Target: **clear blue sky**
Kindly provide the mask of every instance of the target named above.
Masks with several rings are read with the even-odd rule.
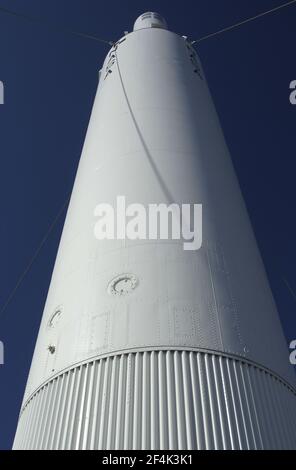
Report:
[[[5,105],[0,106],[0,191],[1,223],[0,228],[1,272],[0,304],[3,304],[56,215],[72,187],[96,88],[98,72],[108,48],[95,42],[52,31],[46,27],[0,13],[0,79],[5,85]],[[239,179],[283,324],[288,343],[296,337],[296,302],[283,281],[284,276],[296,293],[296,229],[295,214],[296,186],[295,182],[296,168],[295,147],[296,107],[289,104],[289,83],[296,78],[295,52],[296,34],[296,5],[202,43],[198,49],[221,121]],[[46,19],[62,26],[116,41],[125,30],[131,30],[136,17],[147,10],[158,11],[167,19],[170,28],[194,39],[285,2],[281,0],[230,0],[144,1],[140,0],[104,2],[95,0],[0,0],[0,5],[22,13]],[[5,365],[0,367],[0,449],[11,448],[20,406],[64,219],[63,216],[0,320],[0,339],[5,343]]]

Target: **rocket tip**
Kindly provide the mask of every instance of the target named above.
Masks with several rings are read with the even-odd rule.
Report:
[[[154,28],[169,29],[165,20],[159,13],[153,12],[146,12],[139,16],[136,21],[135,21],[133,30],[136,31],[141,29]]]

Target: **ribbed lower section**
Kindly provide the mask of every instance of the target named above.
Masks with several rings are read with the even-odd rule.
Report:
[[[26,404],[21,414],[14,444],[14,449],[218,449],[296,449],[296,396],[284,383],[266,371],[235,359],[200,352],[174,351],[152,351],[126,354],[95,360],[66,372],[44,385]]]

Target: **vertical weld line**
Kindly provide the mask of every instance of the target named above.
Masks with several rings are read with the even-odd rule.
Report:
[[[60,410],[63,391],[64,387],[65,375],[63,374],[57,377],[58,384],[57,385],[57,391],[56,398],[54,406],[54,411],[52,419],[51,429],[48,444],[48,448],[49,450],[53,450],[55,445],[57,430],[57,428],[60,417],[61,410]]]
[[[274,413],[272,404],[270,396],[270,391],[268,382],[269,378],[268,374],[264,371],[263,373],[262,371],[263,376],[262,381],[258,381],[261,383],[263,389],[263,393],[264,403],[265,404],[267,408],[268,418],[268,424],[269,428],[271,431],[271,449],[276,449],[278,445],[277,437],[276,437],[274,432],[272,430],[276,428],[276,424],[274,421]],[[258,375],[262,373],[258,371]]]
[[[91,408],[90,412],[91,420],[89,430],[88,441],[88,445],[90,449],[95,449],[96,443],[96,434],[99,418],[100,393],[101,373],[102,362],[103,361],[99,360],[94,362],[95,371],[94,372],[94,386],[91,403]]]
[[[21,420],[19,429],[17,430],[17,434],[15,438],[14,444],[14,448],[17,449],[24,449],[26,445],[26,431],[28,420],[29,411],[27,407],[23,412],[22,415]]]
[[[199,380],[201,392],[201,399],[203,412],[204,422],[205,435],[206,445],[206,450],[212,450],[215,445],[215,440],[214,431],[213,427],[214,425],[211,418],[211,413],[209,397],[208,393],[209,391],[209,386],[207,380],[206,363],[205,365],[206,359],[206,354],[198,353],[197,358],[198,366],[198,370]]]
[[[226,362],[228,378],[228,382],[230,387],[233,407],[235,418],[236,427],[237,431],[237,435],[239,443],[239,449],[243,451],[243,446],[241,434],[241,429],[240,429],[238,416],[237,409],[237,400],[236,400],[234,387],[233,385],[234,383],[232,379],[232,375],[230,365],[231,364],[233,365],[228,358],[226,358]]]
[[[39,439],[38,446],[38,451],[39,449],[41,450],[42,449],[42,445],[46,431],[47,418],[48,414],[49,414],[51,393],[53,385],[53,382],[49,382],[47,385],[46,394],[45,392],[44,412],[42,426],[41,426]]]
[[[69,434],[70,410],[71,411],[75,384],[76,370],[77,369],[73,370],[75,369],[69,371],[69,391],[67,391],[66,409],[65,416],[63,419],[61,433],[61,441],[59,445],[59,449],[65,449],[66,447],[67,441],[67,437]]]
[[[93,432],[93,445],[92,449],[99,450],[99,443],[101,420],[103,394],[103,390],[105,371],[105,367],[106,363],[105,359],[100,359],[98,362],[99,366],[98,371],[98,381],[97,385],[96,406],[96,412],[94,418],[95,420]]]
[[[96,449],[100,450],[104,450],[104,445],[105,423],[107,403],[108,383],[109,362],[110,358],[108,357],[102,359],[101,379],[100,398],[100,412],[97,417],[98,426],[97,430]]]
[[[260,413],[260,425],[263,430],[262,436],[263,442],[263,450],[271,450],[273,446],[272,434],[271,430],[270,419],[270,412],[268,408],[268,402],[264,388],[265,373],[254,367],[251,369],[252,381],[253,381],[255,394],[257,398],[258,410]]]
[[[30,401],[27,405],[24,411],[21,420],[23,417],[25,412],[26,414],[26,421],[23,428],[23,436],[19,436],[21,437],[22,448],[25,450],[27,449],[30,442],[29,438],[30,436],[30,432],[31,416],[34,412],[34,407],[32,401]]]
[[[187,439],[186,433],[185,416],[184,401],[184,397],[182,383],[182,365],[180,359],[180,354],[177,350],[174,353],[175,383],[176,397],[177,426],[178,444],[178,450],[186,449]]]
[[[68,392],[69,390],[70,372],[66,372],[64,375],[63,389],[63,398],[61,402],[61,408],[59,411],[59,420],[57,424],[55,439],[53,445],[55,449],[58,449],[60,445],[61,433],[61,431],[64,420],[66,409]]]
[[[158,365],[157,361],[159,352],[152,351],[151,356],[151,450],[156,450],[160,448],[159,439],[159,403],[158,382]]]
[[[129,353],[127,357],[127,375],[126,394],[126,398],[124,430],[124,449],[128,450],[131,449],[132,443],[133,422],[133,418],[134,394],[134,353]]]
[[[190,353],[183,351],[181,354],[183,377],[182,375],[183,390],[184,398],[185,416],[185,420],[187,440],[187,445],[186,449],[191,450],[196,449],[196,441],[197,441],[195,424],[194,417],[193,393],[192,388],[192,377],[190,372],[189,355]]]
[[[189,353],[190,363],[190,370],[192,381],[193,403],[194,419],[196,431],[196,444],[198,450],[205,450],[206,448],[205,438],[204,419],[201,399],[200,390],[200,385],[198,377],[197,354],[192,352]]]
[[[244,366],[240,361],[239,366],[239,371],[241,379],[242,387],[242,391],[245,399],[246,413],[246,419],[248,416],[249,425],[251,432],[251,433],[253,440],[253,444],[256,451],[258,449],[258,445],[255,432],[254,429],[253,416],[252,418],[251,406],[250,406],[248,393],[246,385],[245,376],[245,368]]]
[[[262,436],[260,424],[259,420],[258,415],[253,389],[254,388],[252,382],[250,374],[250,367],[247,365],[245,365],[246,374],[248,379],[249,389],[250,394],[252,403],[252,407],[254,412],[256,425],[258,433],[260,444],[261,451],[264,448]],[[251,367],[253,371],[253,366],[251,366]]]
[[[22,449],[25,447],[26,443],[25,438],[26,434],[25,431],[27,426],[28,418],[28,409],[24,409],[20,418],[19,419],[17,431],[14,441],[13,448],[16,449]]]
[[[48,450],[49,448],[49,440],[51,435],[52,429],[52,425],[54,410],[55,410],[56,398],[58,390],[58,378],[53,379],[53,388],[52,399],[50,407],[50,412],[48,418],[48,423],[46,427],[46,438],[44,442],[44,449]]]
[[[274,450],[282,450],[283,448],[284,441],[282,439],[282,433],[280,429],[279,422],[279,418],[278,411],[274,395],[274,390],[272,382],[272,377],[267,374],[266,377],[267,378],[266,383],[266,388],[271,407],[271,414],[273,421],[273,429],[278,431],[274,431],[275,440],[275,446]]]
[[[123,433],[124,427],[125,405],[126,381],[126,359],[125,355],[121,355],[120,358],[119,382],[118,392],[118,396],[117,417],[116,429],[115,450],[122,450],[123,446]]]
[[[87,424],[86,419],[87,421],[86,413],[89,391],[89,382],[91,373],[92,363],[88,362],[85,366],[85,371],[82,389],[81,395],[79,416],[77,424],[76,439],[76,448],[77,450],[81,449],[83,444],[85,433],[85,427]]]
[[[26,427],[24,430],[25,434],[24,435],[24,450],[29,449],[33,447],[30,445],[30,438],[29,440],[30,435],[31,421],[32,416],[34,416],[34,405],[31,400],[28,408],[27,406],[27,422]]]
[[[169,450],[176,450],[178,445],[177,423],[176,400],[175,383],[174,370],[173,359],[171,351],[167,351],[166,355],[167,371],[168,398],[167,400],[168,404],[168,420],[169,442]]]
[[[44,449],[44,442],[46,441],[48,428],[48,420],[50,415],[50,411],[52,406],[52,402],[53,396],[54,386],[55,382],[53,381],[49,383],[48,388],[48,392],[46,402],[46,413],[45,418],[43,424],[42,432],[41,434],[42,436],[40,440],[40,449]]]
[[[118,356],[114,356],[112,363],[111,385],[110,386],[110,416],[108,421],[107,438],[107,442],[106,449],[110,450],[114,449],[115,441],[116,417],[117,403],[118,393],[117,395],[118,387]]]
[[[159,355],[158,377],[159,391],[159,421],[160,443],[160,449],[165,450],[169,450],[168,431],[168,413],[167,392],[166,369],[166,362],[165,364],[166,357],[164,352],[160,350]]]
[[[143,353],[137,351],[135,359],[135,366],[134,399],[133,422],[133,447],[132,445],[133,450],[137,450],[141,449],[141,435],[142,423],[141,419],[142,415],[142,383],[143,379],[142,372],[143,372],[142,365]]]
[[[212,379],[213,373],[213,369],[209,362],[211,357],[207,354],[205,354],[205,361],[206,379],[209,398],[210,411],[211,421],[214,439],[214,444],[215,450],[221,450],[221,444],[220,446],[221,439],[219,435],[220,427],[219,418],[218,420],[216,405],[217,407],[217,402],[215,394],[215,389],[213,385],[213,381]]]
[[[42,393],[42,401],[40,417],[40,425],[39,425],[33,442],[32,443],[32,447],[35,449],[40,449],[42,437],[42,430],[44,425],[46,413],[47,413],[47,409],[46,405],[48,397],[49,389],[49,384],[47,384],[41,389],[40,393]]]
[[[106,434],[109,415],[109,408],[110,386],[110,381],[111,377],[110,372],[110,357],[106,357],[108,358],[104,359],[105,363],[103,382],[102,401],[100,421],[100,428],[98,446],[99,450],[105,450],[106,444]]]
[[[25,449],[27,445],[28,442],[27,437],[28,433],[27,430],[29,425],[29,421],[30,413],[33,411],[27,407],[25,410],[23,415],[26,421],[25,422],[22,428],[22,435],[20,435],[21,447]]]
[[[26,449],[30,450],[32,447],[30,440],[31,430],[31,423],[33,416],[34,418],[35,410],[34,404],[31,400],[30,407],[28,410],[28,420],[25,439],[26,440],[25,449]]]
[[[94,386],[95,366],[95,362],[89,363],[87,378],[86,396],[84,402],[84,423],[82,437],[79,444],[79,448],[84,450],[87,449],[87,445],[88,441],[89,431],[91,415],[91,408],[93,396]]]
[[[35,410],[34,422],[34,426],[30,426],[30,434],[26,437],[31,439],[30,440],[32,448],[34,448],[34,442],[37,434],[37,430],[39,427],[41,418],[42,402],[42,389],[41,388],[32,399],[33,403],[35,399],[35,405],[34,405],[36,412]]]
[[[238,366],[236,361],[232,361],[233,368],[234,372],[236,388],[238,399],[241,415],[244,431],[244,436],[246,441],[247,449],[250,450],[250,445],[245,416],[245,411],[243,405],[241,393],[239,380],[238,376],[237,367]]]
[[[59,418],[60,410],[60,403],[63,386],[64,375],[59,375],[56,380],[57,380],[57,387],[53,412],[51,425],[49,433],[49,437],[47,447],[49,450],[53,449],[53,444],[56,434],[56,430],[57,422]]]
[[[77,451],[80,447],[80,443],[83,437],[83,430],[85,415],[85,405],[87,390],[87,383],[90,365],[88,363],[83,365],[82,374],[81,380],[79,388],[79,399],[77,403],[77,410],[76,414],[77,418],[75,424],[76,431],[75,432],[75,442],[74,446]]]
[[[77,411],[77,404],[79,395],[79,391],[81,379],[83,364],[75,369],[74,376],[74,386],[72,399],[71,404],[71,410],[69,418],[69,423],[67,431],[67,437],[65,447],[67,449],[72,449],[75,437],[75,426]]]
[[[223,407],[222,394],[223,387],[221,379],[218,375],[220,370],[219,358],[213,355],[211,358],[212,360],[212,364],[214,384],[215,385],[214,390],[216,390],[217,407],[218,411],[221,433],[223,450],[229,450],[228,440],[227,438],[229,429],[225,422],[225,408]],[[227,411],[226,414],[227,416]]]
[[[86,369],[86,365],[82,364],[79,368],[78,375],[78,380],[75,393],[75,397],[74,404],[72,412],[72,416],[70,432],[70,449],[77,449],[77,444],[79,441],[81,425],[82,418],[81,413],[83,410],[83,405],[82,407],[84,396],[85,377]]]
[[[129,398],[130,396],[129,413],[129,449],[132,449],[133,445],[134,425],[134,412],[135,390],[135,369],[136,353],[132,353],[131,356],[131,380],[130,385],[131,383],[130,393]]]
[[[150,415],[151,411],[150,388],[150,352],[143,352],[143,383],[142,387],[143,391],[142,410],[142,450],[150,449],[151,442],[150,435],[151,430],[150,429]]]
[[[57,378],[56,378],[52,381],[51,400],[49,408],[49,412],[47,416],[47,419],[46,430],[43,442],[43,449],[47,450],[48,448],[48,442],[50,435],[52,419],[53,414],[55,405],[56,395],[58,387],[56,386],[58,385]]]
[[[31,404],[32,408],[32,414],[30,419],[29,426],[27,430],[27,437],[29,440],[30,446],[32,446],[32,441],[33,429],[35,426],[36,425],[32,426],[32,422],[35,423],[37,418],[37,406],[36,397],[38,397],[38,395],[35,395],[34,400],[33,399]],[[35,401],[35,404],[34,402]]]
[[[76,380],[77,372],[77,368],[73,369],[69,372],[71,374],[70,379],[69,400],[67,404],[67,412],[65,417],[65,421],[63,424],[62,433],[61,431],[62,439],[60,448],[63,449],[67,449],[68,441],[69,443],[70,435],[69,428],[71,424],[71,420],[73,413],[73,398],[75,394]]]
[[[47,445],[48,450],[52,449],[52,445],[54,437],[56,434],[56,425],[60,410],[60,401],[62,389],[63,381],[63,375],[61,375],[57,377],[57,384],[55,398],[54,407],[53,411],[51,424],[49,432],[49,437]]]
[[[230,398],[229,395],[229,391],[227,385],[229,385],[229,383],[227,383],[227,377],[225,373],[224,366],[225,368],[225,359],[221,356],[219,357],[220,365],[221,379],[222,381],[223,393],[225,404],[228,426],[229,433],[231,445],[231,450],[236,450],[236,445],[234,437],[235,431],[235,425],[234,423],[235,419],[235,415],[232,408],[233,416],[231,416],[231,404],[234,405],[231,402],[231,389],[230,392]]]
[[[28,423],[28,426],[26,430],[26,439],[28,439],[30,447],[33,448],[33,441],[36,434],[36,426],[39,419],[39,415],[38,411],[39,411],[41,404],[41,402],[40,389],[38,394],[38,391],[31,401],[32,413],[30,420]],[[34,426],[32,426],[32,422],[34,422]]]

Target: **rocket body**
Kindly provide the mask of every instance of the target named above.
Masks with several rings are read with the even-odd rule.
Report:
[[[226,144],[199,59],[188,41],[165,28],[164,21],[151,15],[137,22],[134,32],[126,35],[113,46],[105,59],[68,211],[37,341],[14,444],[17,449],[253,449],[296,448],[296,411],[295,380],[277,311]],[[203,204],[202,247],[195,251],[185,251],[181,240],[119,239],[97,240],[94,234],[96,205],[105,202],[115,207],[118,195],[124,195],[128,204]]]

